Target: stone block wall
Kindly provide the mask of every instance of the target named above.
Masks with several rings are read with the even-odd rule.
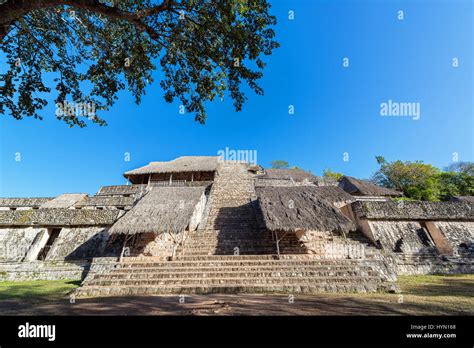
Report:
[[[75,228],[63,228],[58,237],[53,244],[46,258],[47,261],[58,260],[90,259],[94,257],[101,256],[104,252],[109,236],[107,229],[103,227],[79,227]]]
[[[465,258],[461,257],[451,258],[445,258],[436,256],[402,255],[393,255],[392,253],[391,258],[392,258],[395,271],[400,275],[412,275],[435,274],[472,274],[474,271],[472,258]],[[391,256],[387,256],[388,259]]]
[[[421,226],[419,222],[413,221],[387,221],[369,220],[368,222],[369,226],[372,231],[375,241],[379,241],[382,247],[388,252],[403,253],[431,253],[435,252],[434,244],[426,230]]]
[[[0,261],[20,261],[24,258],[38,234],[42,232],[47,234],[47,229],[38,227],[27,227],[23,228],[0,228]]]
[[[325,231],[324,232],[318,231],[301,231],[296,232],[296,236],[303,245],[308,254],[316,255],[322,258],[337,259],[363,259],[366,255],[365,245],[357,242],[353,242],[343,239],[343,237],[333,232]]]
[[[32,261],[30,262],[4,262],[0,263],[0,281],[17,281],[40,280],[63,280],[67,279],[80,281],[85,277],[89,267],[89,263],[85,261],[68,262],[56,261],[45,262],[41,261]]]
[[[171,235],[168,233],[162,233],[158,235],[151,233],[138,235],[134,243],[130,247],[130,256],[138,256],[151,257],[159,258],[165,260],[173,255],[173,248],[177,248],[179,246],[179,242],[183,241],[184,243],[185,232]]]
[[[442,232],[450,244],[453,249],[455,255],[461,255],[459,256],[474,254],[474,221],[436,221],[435,224]]]

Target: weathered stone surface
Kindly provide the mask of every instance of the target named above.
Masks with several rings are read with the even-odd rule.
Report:
[[[36,237],[41,233],[46,233],[46,228],[27,227],[25,228],[0,228],[0,261],[4,260],[7,261],[20,261],[24,258]]]
[[[286,258],[276,259],[270,256],[200,256],[196,261],[160,261],[156,259],[124,258],[121,263],[109,258],[95,258],[87,277],[83,283],[83,287],[77,290],[77,296],[85,296],[164,294],[186,294],[224,292],[230,293],[249,292],[304,292],[308,293],[323,292],[364,292],[375,291],[380,288],[385,288],[385,282],[391,282],[397,279],[386,263],[380,260],[340,260],[318,259],[308,255],[290,255]]]
[[[17,281],[40,280],[60,280],[64,279],[79,280],[83,279],[85,276],[89,267],[89,263],[85,261],[66,262],[54,261],[48,262],[38,261],[32,262],[4,262],[0,263],[0,281]]]
[[[91,259],[92,257],[104,255],[103,254],[109,235],[106,228],[100,227],[85,227],[81,228],[63,228],[48,253],[46,260],[64,260]]]
[[[81,279],[88,274],[78,292],[79,296],[96,296],[259,292],[273,292],[290,293],[397,291],[396,283],[397,274],[456,273],[473,273],[473,221],[434,221],[433,223],[453,249],[452,257],[441,257],[425,228],[427,220],[403,219],[392,211],[398,208],[391,203],[391,212],[398,218],[391,220],[372,219],[369,213],[360,218],[346,206],[345,214],[359,225],[359,230],[345,235],[330,232],[312,231],[285,234],[279,243],[280,255],[276,255],[276,234],[264,229],[257,205],[254,185],[255,175],[250,173],[247,165],[240,163],[220,163],[207,202],[203,199],[198,215],[204,214],[203,222],[194,217],[189,231],[173,235],[146,233],[138,234],[128,242],[124,259],[118,262],[125,240],[123,234],[111,239],[107,230],[108,222],[115,220],[124,212],[88,209],[84,206],[81,210],[49,209],[46,213],[30,212],[2,212],[7,217],[14,217],[15,223],[24,225],[16,228],[9,226],[0,229],[0,279],[15,280],[42,279]],[[49,230],[38,225],[29,225],[45,220],[56,211],[62,214],[60,219],[55,218],[53,222],[66,221],[58,237],[49,249],[45,262],[36,261],[39,248],[45,245]],[[143,193],[144,186],[102,188],[100,193],[105,196],[95,201],[130,201]],[[29,255],[28,262],[23,262],[25,255]],[[172,261],[167,261],[171,255],[176,255]],[[427,204],[424,211],[433,205]],[[71,263],[64,260],[79,260]]]

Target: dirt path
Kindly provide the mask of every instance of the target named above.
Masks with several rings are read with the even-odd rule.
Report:
[[[449,306],[441,299],[434,297],[406,295],[401,304],[399,294],[345,294],[297,295],[293,298],[282,295],[254,295],[250,294],[222,295],[214,295],[201,295],[185,296],[184,300],[178,296],[120,297],[77,299],[75,303],[70,303],[67,297],[62,300],[33,302],[23,299],[12,299],[4,301],[0,304],[0,315],[7,315],[405,315],[409,314],[424,315],[436,314],[443,315],[474,315],[472,307],[459,302],[455,307]]]

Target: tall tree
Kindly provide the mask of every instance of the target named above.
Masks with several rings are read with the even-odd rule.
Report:
[[[86,0],[0,0],[0,32],[1,50],[6,61],[0,70],[0,114],[8,113],[16,119],[26,117],[43,118],[38,112],[47,105],[46,95],[55,90],[55,104],[60,105],[93,105],[94,110],[107,110],[115,103],[119,91],[127,89],[139,104],[147,86],[153,82],[153,72],[158,62],[164,76],[160,82],[164,92],[164,99],[168,102],[178,99],[187,111],[194,114],[197,122],[204,123],[206,118],[205,103],[228,94],[232,98],[235,109],[239,112],[247,97],[242,90],[243,82],[258,94],[264,94],[257,82],[263,75],[263,55],[270,55],[278,45],[274,40],[275,17],[269,14],[270,4],[265,0],[224,0],[216,1],[194,0]],[[72,108],[64,108],[55,116],[70,125],[86,126],[88,120]],[[95,114],[88,119],[102,125],[106,122]]]
[[[429,164],[425,164],[420,161],[411,162],[409,161],[401,161],[387,162],[383,156],[377,156],[376,159],[381,168],[374,174],[373,181],[378,184],[385,187],[399,190],[403,192],[406,197],[421,200],[438,200],[440,195],[440,189],[439,182],[437,177],[440,172],[439,169]]]

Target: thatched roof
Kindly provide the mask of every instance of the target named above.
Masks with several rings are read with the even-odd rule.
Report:
[[[135,199],[132,197],[118,197],[96,196],[91,197],[87,197],[75,204],[75,207],[98,206],[120,206],[124,207],[133,205]]]
[[[310,182],[317,182],[320,178],[310,173],[300,169],[266,169],[264,174],[259,177],[262,179],[276,179],[285,180],[302,181],[306,180]]]
[[[306,187],[311,190],[321,198],[332,204],[340,203],[344,203],[348,204],[354,202],[355,198],[340,188],[336,186],[321,186],[317,187]]]
[[[0,211],[0,226],[59,226],[105,226],[112,225],[121,212],[117,210],[91,210],[59,209],[52,208],[50,209],[26,210],[4,211]]]
[[[453,196],[451,200],[453,201],[466,202],[474,203],[474,196]]]
[[[0,207],[38,207],[47,202],[53,199],[53,198],[49,197],[51,198],[0,198]]]
[[[88,196],[86,195],[88,194],[62,194],[51,200],[45,203],[40,206],[41,209],[48,209],[53,208],[57,209],[62,208],[68,208],[73,206],[78,202]]]
[[[416,201],[402,201],[398,202],[390,201],[383,202],[373,201],[357,201],[352,204],[353,211],[358,217],[362,217],[370,219],[393,220],[467,220],[471,221],[474,220],[474,203],[460,202],[438,202]]]
[[[206,187],[161,187],[155,186],[129,211],[111,227],[110,232],[116,234],[157,233],[167,232],[176,233],[184,231],[188,226],[193,213],[198,202],[205,191]]]
[[[402,196],[402,193],[398,191],[378,186],[370,182],[358,179],[348,176],[343,176],[339,182],[339,186],[345,191],[353,195],[372,196],[394,196],[392,197]]]
[[[107,196],[128,195],[132,195],[137,193],[145,189],[146,185],[137,184],[137,185],[133,184],[135,185],[125,185],[105,186],[101,187],[99,191],[96,195],[97,196]]]
[[[355,230],[354,224],[342,214],[324,198],[323,192],[317,187],[262,187],[256,189],[258,200],[263,216],[264,223],[268,229],[275,231],[289,231],[306,230],[329,231],[346,231]]]
[[[183,156],[171,161],[165,162],[151,162],[147,165],[134,170],[129,171],[123,174],[128,179],[130,176],[147,174],[164,173],[193,172],[211,172],[217,170],[219,156]]]

